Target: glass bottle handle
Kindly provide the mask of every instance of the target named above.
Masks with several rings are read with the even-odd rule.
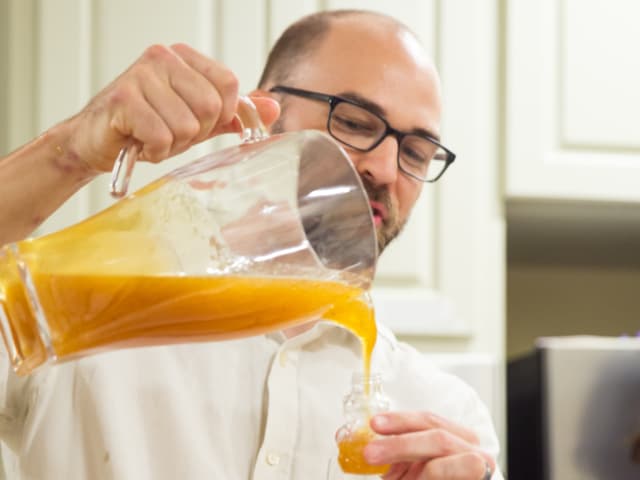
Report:
[[[109,188],[111,196],[115,198],[123,198],[127,193],[128,187],[135,163],[139,154],[140,145],[134,142],[132,142],[121,149],[114,163]],[[267,138],[268,134],[262,122],[254,104],[248,96],[240,96],[238,100],[238,105],[235,117],[239,121],[241,128],[241,137],[242,143],[253,143]]]

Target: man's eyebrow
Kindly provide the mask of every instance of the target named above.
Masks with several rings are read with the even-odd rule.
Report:
[[[409,133],[415,134],[421,136],[427,137],[432,140],[434,140],[439,143],[440,143],[441,140],[439,135],[438,135],[434,132],[427,130],[423,128],[415,128]]]
[[[370,111],[386,119],[386,113],[385,109],[378,104],[356,93],[347,91],[342,93],[338,94],[338,96],[352,101],[364,107]]]
[[[370,111],[380,116],[386,120],[386,110],[378,104],[354,92],[348,91],[346,92],[342,92],[337,95],[342,98],[353,101]],[[402,133],[409,133],[427,137],[440,143],[440,136],[434,132],[423,128],[415,128],[410,131]]]

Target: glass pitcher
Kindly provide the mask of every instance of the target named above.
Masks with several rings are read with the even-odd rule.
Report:
[[[344,314],[345,305],[353,304],[372,281],[377,255],[375,229],[366,193],[359,176],[343,150],[327,135],[313,130],[266,136],[251,102],[243,98],[238,108],[245,138],[243,143],[206,156],[164,176],[85,221],[55,233],[10,244],[0,249],[0,329],[15,372],[25,375],[46,361],[62,361],[98,350],[169,343],[230,339],[285,328],[322,316],[336,307]],[[136,155],[122,151],[115,165],[112,187],[117,195],[124,193]]]

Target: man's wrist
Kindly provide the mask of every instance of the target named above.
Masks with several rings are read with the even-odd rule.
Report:
[[[66,175],[70,175],[80,182],[85,183],[89,181],[101,173],[92,167],[89,162],[78,153],[73,146],[72,137],[74,133],[74,128],[71,119],[54,126],[41,135],[41,139],[46,147],[52,161],[52,166]]]

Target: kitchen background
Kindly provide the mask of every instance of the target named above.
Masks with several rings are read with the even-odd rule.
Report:
[[[238,74],[242,91],[249,92],[255,86],[269,47],[289,22],[309,12],[328,8],[368,8],[392,14],[412,27],[432,54],[441,72],[444,91],[443,139],[459,156],[442,182],[426,187],[405,234],[382,256],[374,296],[379,318],[403,338],[450,367],[478,376],[479,387],[490,404],[503,444],[506,438],[505,362],[531,351],[536,337],[573,334],[634,335],[640,328],[640,111],[639,1],[631,0],[353,0],[136,0],[0,0],[0,156],[7,153],[78,109],[153,43],[185,42],[231,67]],[[105,177],[86,187],[35,233],[42,234],[73,223],[110,204]],[[237,140],[227,137],[204,144],[158,167],[136,167],[134,189],[179,165]]]

